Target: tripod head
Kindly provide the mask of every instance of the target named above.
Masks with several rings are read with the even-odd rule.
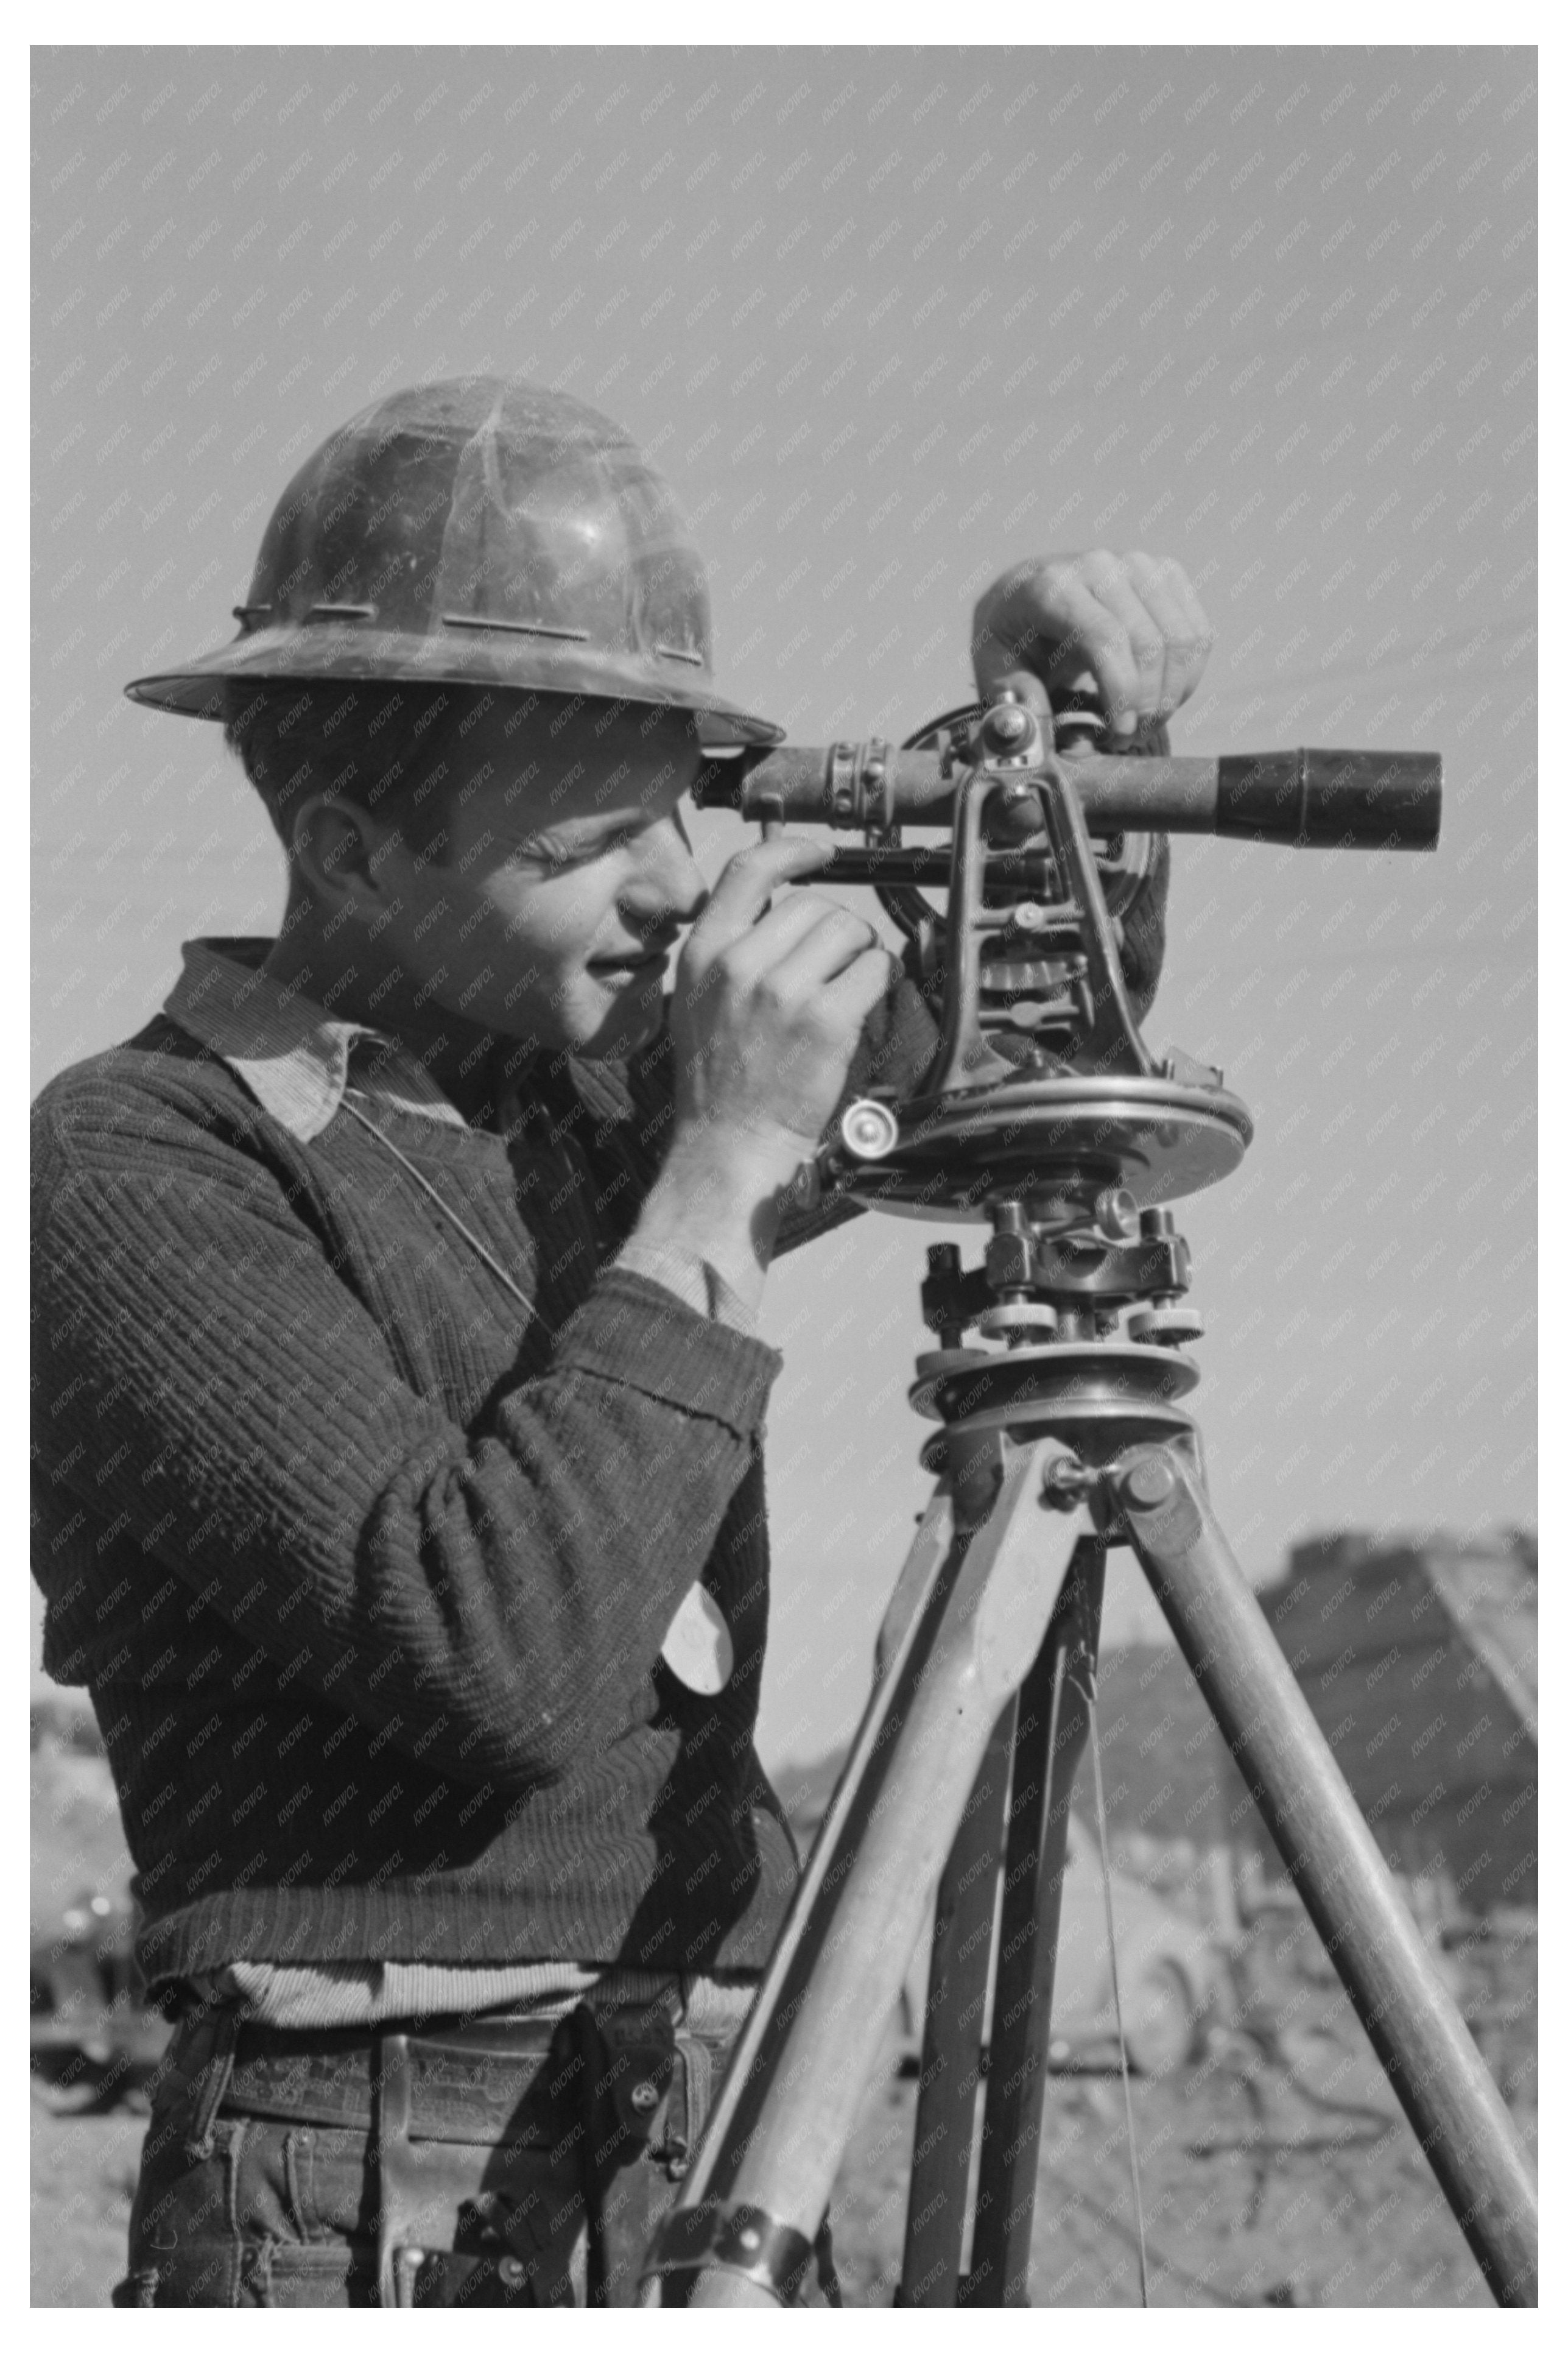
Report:
[[[870,884],[910,942],[921,979],[942,997],[940,1046],[917,1097],[871,1094],[850,1105],[816,1159],[819,1190],[895,1213],[992,1227],[984,1265],[965,1274],[949,1245],[931,1250],[922,1304],[942,1348],[919,1361],[916,1408],[948,1423],[1017,1425],[1049,1393],[1052,1426],[1080,1421],[1118,1444],[1191,1429],[1175,1401],[1199,1377],[1179,1348],[1203,1327],[1183,1302],[1191,1264],[1167,1205],[1231,1175],[1252,1140],[1252,1119],[1215,1070],[1174,1049],[1156,1059],[1144,1041],[1121,972],[1118,918],[1147,870],[1152,832],[1202,832],[1283,846],[1433,849],[1440,825],[1441,759],[1434,754],[1300,751],[1203,759],[1102,754],[1103,716],[1089,696],[1073,692],[1047,720],[1005,688],[988,703],[944,712],[897,750],[879,741],[751,752],[709,765],[698,781],[699,805],[731,807],[771,832],[789,821],[861,832],[865,847],[838,851],[816,879]],[[905,846],[903,827],[946,827],[949,840],[934,848]],[[963,1345],[972,1324],[1012,1361]],[[945,911],[928,902],[921,886],[945,886]]]

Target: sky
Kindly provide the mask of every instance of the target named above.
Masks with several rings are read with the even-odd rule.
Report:
[[[968,614],[992,575],[1026,554],[1142,547],[1184,564],[1216,631],[1207,678],[1173,728],[1177,750],[1216,753],[1310,744],[1440,750],[1447,776],[1442,848],[1419,860],[1177,843],[1165,974],[1147,1034],[1218,1064],[1255,1115],[1257,1140],[1237,1176],[1181,1210],[1206,1324],[1198,1400],[1214,1500],[1249,1575],[1277,1574],[1292,1541],[1335,1529],[1534,1523],[1535,53],[1526,49],[35,49],[32,55],[32,1083],[136,1030],[164,997],[186,937],[275,929],[284,889],[277,840],[213,728],[133,709],[123,681],[227,638],[267,515],[303,458],[356,409],[402,384],[489,369],[564,387],[623,422],[677,489],[710,565],[721,686],[805,742],[909,732],[968,691]],[[769,1417],[776,1611],[760,1736],[764,1758],[810,1757],[847,1735],[864,1702],[873,1633],[929,1487],[908,1406],[925,1246],[977,1233],[870,1217],[785,1262],[770,1277],[763,1328],[785,1356]],[[1112,1555],[1107,1638],[1159,1631],[1130,1555]],[[710,871],[742,840],[739,820],[710,815],[693,831]]]

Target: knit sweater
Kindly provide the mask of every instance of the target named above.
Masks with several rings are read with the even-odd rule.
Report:
[[[769,1603],[760,1436],[777,1354],[631,1272],[605,1271],[653,1180],[670,1109],[668,1050],[645,1055],[618,1085],[611,1066],[539,1075],[525,1126],[512,1140],[377,1105],[376,1124],[452,1204],[534,1307],[527,1312],[373,1134],[342,1115],[307,1147],[259,1108],[223,1064],[164,1018],[53,1082],[35,1109],[36,1567],[47,1596],[45,1665],[90,1688],[120,1793],[143,1915],[139,1957],[150,1982],[244,1958],[511,1960],[553,1957],[692,1970],[762,1963],[795,1875],[791,1840],[752,1746]],[[719,1693],[689,1690],[659,1656],[669,1621],[699,1577],[728,1626],[735,1663]]]
[[[142,1914],[138,1960],[152,1985],[246,1959],[491,1962],[557,1957],[693,1972],[763,1964],[797,1873],[791,1837],[752,1746],[769,1606],[762,1419],[779,1356],[639,1275],[610,1267],[657,1173],[674,1105],[667,1037],[629,1065],[534,1064],[523,1122],[510,1137],[378,1104],[375,1124],[456,1209],[511,1280],[501,1282],[375,1134],[342,1114],[307,1145],[265,1112],[224,1063],[161,1016],[127,1043],[61,1074],[34,1112],[34,1567],[47,1599],[45,1666],[90,1689],[120,1795]],[[850,1082],[912,1089],[931,1047],[931,1019],[906,982],[868,1025]],[[730,1630],[734,1667],[719,1692],[690,1690],[659,1655],[671,1619],[699,1577]],[[1163,865],[1128,967],[1141,999],[1153,993],[1163,902]],[[795,1220],[784,1247],[837,1218]]]

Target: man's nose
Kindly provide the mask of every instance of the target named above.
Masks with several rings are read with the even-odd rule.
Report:
[[[639,839],[640,856],[637,871],[621,896],[626,917],[646,930],[664,923],[689,923],[700,914],[709,896],[707,885],[679,824],[672,816],[647,828]]]

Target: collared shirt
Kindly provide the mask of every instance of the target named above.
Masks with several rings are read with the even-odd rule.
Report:
[[[162,1010],[226,1063],[265,1110],[301,1142],[310,1143],[332,1123],[352,1080],[357,1091],[442,1123],[462,1126],[467,1124],[420,1061],[390,1036],[361,1022],[337,1018],[297,987],[280,982],[259,967],[273,942],[251,937],[214,937],[184,943],[184,969]]]
[[[272,942],[252,937],[211,937],[184,943],[183,975],[162,1008],[166,1017],[224,1060],[263,1108],[304,1144],[329,1128],[349,1094],[462,1128],[468,1124],[420,1061],[387,1032],[345,1018],[259,968]],[[268,2025],[295,2030],[367,2025],[385,2020],[504,2008],[552,2009],[595,1988],[618,1999],[646,1999],[656,1981],[646,1973],[591,1968],[563,1959],[511,1966],[404,1963],[295,1966],[261,1961],[234,1963],[194,1989],[203,1998],[238,2003],[246,2015]],[[717,1271],[692,1253],[629,1241],[615,1263],[671,1291],[689,1308],[754,1335],[755,1320]],[[694,1585],[665,1639],[665,1658],[687,1680],[717,1671],[721,1683],[729,1672],[729,1632],[700,1584]],[[689,2017],[740,2021],[755,1980],[739,1971],[720,1979],[683,1979],[681,1988]]]
[[[261,937],[214,937],[184,943],[184,972],[163,1007],[165,1016],[222,1059],[263,1108],[303,1144],[317,1138],[339,1113],[346,1093],[462,1128],[468,1124],[423,1064],[393,1036],[360,1021],[338,1018],[296,986],[280,982],[260,967],[273,942]],[[754,1337],[756,1319],[718,1271],[693,1252],[631,1240],[617,1253],[617,1266],[664,1286],[692,1310]]]

